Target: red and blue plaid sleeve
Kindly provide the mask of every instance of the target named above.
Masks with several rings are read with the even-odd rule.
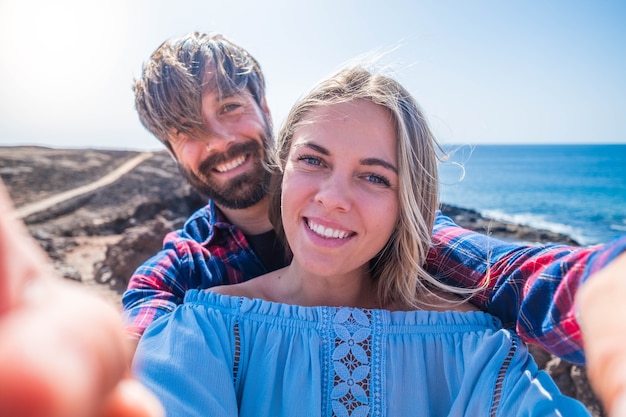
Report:
[[[210,204],[197,212],[187,221],[182,229],[168,234],[165,238],[162,250],[139,267],[130,279],[128,287],[122,298],[123,312],[127,333],[133,338],[139,338],[148,326],[158,318],[174,310],[178,304],[182,304],[187,290],[208,288],[219,285],[238,283],[246,279],[258,276],[266,272],[264,265],[253,252],[240,230],[229,224],[221,221],[213,206]]]
[[[524,341],[538,345],[550,352],[570,362],[580,364],[584,363],[584,357],[581,333],[575,317],[575,294],[580,285],[594,272],[602,268],[626,249],[626,236],[606,244],[589,247],[582,247],[558,245],[525,246],[503,241],[459,227],[449,218],[440,214],[437,218],[433,235],[433,244],[427,260],[427,270],[445,284],[468,288],[484,287],[470,300],[480,308],[500,318],[505,327],[514,328]]]
[[[158,253],[139,267],[130,279],[128,287],[122,298],[123,310],[123,317],[125,321],[127,333],[134,338],[140,338],[147,327],[159,317],[174,310],[177,305],[182,303],[185,292],[188,288],[188,280],[182,276],[188,276],[187,263],[194,256],[190,253],[182,253],[176,250],[176,245],[170,245],[166,243],[162,251]]]

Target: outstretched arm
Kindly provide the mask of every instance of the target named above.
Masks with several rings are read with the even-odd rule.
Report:
[[[428,258],[427,265],[428,271],[442,281],[458,287],[473,288],[484,286],[470,301],[501,319],[505,326],[514,328],[525,342],[536,344],[559,357],[578,364],[584,363],[583,344],[579,325],[576,319],[575,295],[582,284],[595,272],[607,265],[620,254],[626,252],[626,236],[601,246],[581,247],[560,245],[526,246],[503,241],[459,227],[449,217],[438,215],[433,236],[433,246]]]
[[[0,416],[41,417],[93,416],[103,417],[114,416],[155,417],[164,415],[158,403],[139,383],[124,378],[129,360],[122,324],[117,312],[105,302],[87,290],[55,276],[44,253],[28,234],[25,228],[13,217],[13,209],[4,187],[0,182],[0,370]]]

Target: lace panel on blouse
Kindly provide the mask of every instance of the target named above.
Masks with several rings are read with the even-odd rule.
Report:
[[[343,308],[338,310],[333,320],[334,340],[332,355],[334,374],[333,388],[331,394],[333,416],[340,417],[364,417],[370,415],[371,366],[372,346],[371,312],[366,310]]]

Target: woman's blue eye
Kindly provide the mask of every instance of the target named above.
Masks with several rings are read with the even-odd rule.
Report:
[[[298,157],[298,159],[299,161],[303,161],[308,164],[313,165],[319,166],[321,163],[320,159],[316,157],[305,155]]]
[[[366,180],[371,182],[375,184],[380,184],[388,186],[390,185],[390,183],[385,177],[373,174],[370,174],[365,177]]]

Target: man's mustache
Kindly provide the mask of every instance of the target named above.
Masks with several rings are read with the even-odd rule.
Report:
[[[205,173],[212,171],[215,166],[225,163],[243,154],[255,154],[259,156],[261,155],[261,145],[255,141],[248,141],[248,142],[231,145],[227,151],[223,153],[210,155],[199,165],[199,171]]]

